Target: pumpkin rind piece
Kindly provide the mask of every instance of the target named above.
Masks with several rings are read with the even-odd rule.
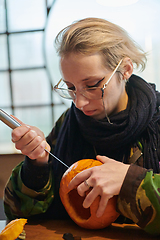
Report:
[[[27,222],[27,219],[21,218],[19,219],[17,219],[13,220],[7,224],[5,228],[1,231],[0,236],[0,240],[14,240],[22,233],[24,226]]]

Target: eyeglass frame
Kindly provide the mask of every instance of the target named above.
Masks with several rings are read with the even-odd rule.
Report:
[[[59,85],[61,81],[65,81],[61,78],[59,81],[53,88],[59,95],[60,96],[66,99],[71,100],[71,99],[74,100],[76,99],[76,90],[72,90],[65,88],[59,88],[58,85]],[[100,87],[95,87],[89,88],[90,90],[93,89],[97,89],[97,88],[101,89],[102,93],[102,97],[97,99],[103,99],[104,93],[104,91],[111,80],[113,76],[119,67],[123,60],[124,59],[121,59],[114,70],[111,75],[107,81],[103,86],[102,88]],[[57,89],[62,90],[67,90],[68,92],[72,92],[74,94],[75,98],[71,97],[71,98],[64,97],[59,94],[56,90],[59,90]],[[83,92],[87,91],[86,88],[83,88],[80,92],[81,95],[88,99],[92,99],[93,98],[89,98],[85,96],[82,92],[85,91]]]

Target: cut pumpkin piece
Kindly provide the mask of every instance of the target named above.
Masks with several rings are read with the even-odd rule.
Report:
[[[27,222],[27,219],[21,218],[19,219],[17,219],[13,220],[7,224],[5,228],[1,231],[0,236],[0,240],[14,240],[22,233],[24,226]]]

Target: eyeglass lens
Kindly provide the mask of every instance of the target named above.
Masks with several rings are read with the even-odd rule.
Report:
[[[80,93],[80,94],[89,99],[101,99],[102,97],[102,89],[100,88],[96,88],[98,87],[91,89],[83,89]],[[58,94],[62,97],[68,99],[73,99],[73,101],[76,97],[76,92],[73,91],[68,89],[58,88],[56,89],[55,89]]]

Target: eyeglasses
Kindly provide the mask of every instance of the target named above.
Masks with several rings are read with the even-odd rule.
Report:
[[[101,89],[101,87],[97,87],[83,88],[79,93],[88,99],[102,99],[104,94],[104,91],[107,86],[115,73],[119,67],[123,59],[122,58],[112,73],[110,77],[107,81],[103,86]],[[76,90],[72,90],[68,88],[67,84],[62,80],[64,79],[60,79],[60,81],[54,86],[54,90],[62,97],[66,99],[73,100],[77,99],[76,98]]]

